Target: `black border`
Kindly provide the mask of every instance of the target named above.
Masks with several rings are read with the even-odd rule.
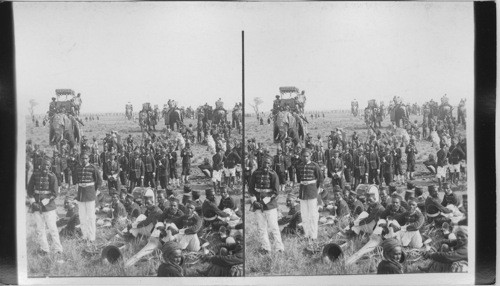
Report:
[[[496,97],[496,80],[497,76],[496,69],[496,2],[474,2],[475,33],[475,149],[476,203],[475,207],[476,213],[476,270],[475,283],[483,285],[492,284],[496,282],[496,201],[496,193],[495,150],[495,119]]]
[[[0,200],[0,283],[11,284],[18,284],[17,262],[16,251],[16,214],[15,210],[16,200],[16,158],[17,136],[15,74],[15,61],[13,3],[4,2],[0,4],[0,33],[1,37],[0,44],[0,128],[2,135],[0,154],[0,162],[2,162],[0,169],[0,185],[2,189]]]

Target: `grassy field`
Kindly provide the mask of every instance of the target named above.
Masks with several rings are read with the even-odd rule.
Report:
[[[340,274],[367,274],[376,273],[377,264],[381,261],[381,256],[375,251],[359,260],[355,265],[346,266],[344,260],[340,259],[332,263],[321,263],[321,253],[310,254],[304,251],[308,244],[297,236],[282,236],[285,247],[284,253],[277,253],[273,252],[269,255],[262,255],[257,252],[260,246],[257,236],[255,214],[249,210],[249,200],[247,199],[245,218],[246,234],[245,238],[246,252],[245,260],[246,276],[285,275],[317,275]],[[337,111],[338,112],[325,112],[325,117],[312,119],[308,116],[309,124],[307,125],[308,131],[315,139],[318,134],[322,135],[324,146],[325,146],[327,136],[337,127],[344,128],[349,137],[356,130],[363,142],[367,137],[367,129],[361,117],[355,118],[349,113]],[[425,186],[435,183],[434,175],[431,175],[422,163],[427,159],[430,153],[435,154],[437,150],[431,147],[431,142],[423,141],[417,141],[416,145],[419,152],[416,159],[417,163],[414,183],[418,186]],[[271,154],[275,156],[277,145],[272,142],[272,125],[260,126],[255,118],[247,118],[245,139],[256,138],[256,142],[264,142],[265,146],[269,148]],[[330,225],[319,227],[318,245],[323,245],[329,242],[337,242],[338,227]],[[369,238],[358,237],[352,241],[349,248],[344,251],[344,257],[348,257],[357,251]],[[287,187],[286,192],[279,195],[279,213],[288,212],[285,203],[288,192],[298,196],[298,187],[293,188]],[[406,273],[419,272],[417,266],[425,264],[425,260],[406,264]],[[457,185],[451,187],[460,194],[466,193],[466,182],[462,181]],[[329,178],[325,179],[325,188],[332,189]],[[387,117],[381,125],[387,127],[390,123]],[[406,170],[406,156],[403,156],[403,170]],[[410,120],[421,120],[421,116],[412,116]],[[465,136],[465,131],[459,126],[458,132]]]
[[[155,276],[160,262],[160,255],[159,251],[147,257],[139,262],[133,267],[125,269],[121,260],[118,264],[101,263],[100,258],[102,249],[107,245],[117,241],[106,239],[112,236],[114,230],[109,227],[97,227],[97,241],[89,246],[79,238],[60,238],[65,252],[60,255],[39,256],[36,252],[39,246],[36,241],[34,220],[31,214],[27,214],[26,226],[27,230],[28,277],[65,276]],[[107,131],[116,130],[124,138],[132,133],[135,143],[141,142],[141,132],[137,122],[126,120],[125,115],[109,115],[99,114],[100,120],[84,122],[83,132],[90,141],[94,135],[98,140],[102,149],[102,141]],[[191,187],[200,191],[202,202],[205,198],[204,190],[212,186],[211,181],[204,176],[197,166],[203,162],[203,158],[212,156],[205,145],[193,144],[192,148],[194,156],[192,160],[192,173],[190,177]],[[44,128],[40,121],[40,127],[36,127],[31,121],[27,121],[27,128],[26,139],[31,139],[34,144],[39,143],[43,149],[52,150],[48,145],[49,131],[48,125]],[[131,257],[146,245],[147,240],[131,240],[123,254],[124,261]],[[56,200],[58,216],[62,217],[66,214],[63,205],[65,195],[75,195],[77,191],[73,188],[62,188],[61,193]],[[203,269],[209,264],[199,263],[187,269],[187,276],[198,276],[196,269]],[[236,202],[239,206],[241,193],[241,184],[236,184],[234,189],[230,191]],[[180,189],[175,190],[177,198],[182,199],[182,185]],[[157,130],[163,129],[165,125],[162,120],[157,126]],[[184,124],[197,123],[192,119],[187,119]],[[107,189],[104,185],[100,190],[107,195]],[[98,218],[106,217],[106,214],[98,213]],[[238,136],[235,131],[232,136]],[[48,154],[52,157],[52,151]],[[107,197],[108,203],[111,198]],[[218,202],[220,197],[216,196]]]

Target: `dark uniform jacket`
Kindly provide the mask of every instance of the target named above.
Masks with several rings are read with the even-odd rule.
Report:
[[[142,221],[137,224],[137,228],[147,226],[152,223],[154,226],[160,220],[163,214],[163,213],[159,207],[158,206],[154,206],[151,210],[149,208],[145,213],[146,219]]]
[[[128,172],[129,170],[129,161],[126,155],[123,155],[119,157],[118,160],[121,170],[121,171],[125,172]]]
[[[112,204],[113,211],[112,214],[114,219],[116,219],[122,217],[127,217],[127,211],[123,204],[119,201],[117,202]]]
[[[377,220],[381,217],[381,215],[385,210],[383,206],[379,203],[378,202],[373,206],[369,206],[367,210],[369,216],[361,220],[359,224],[360,226],[363,225],[368,224],[374,220],[376,221]]]
[[[113,160],[113,161],[110,160],[106,162],[103,167],[103,175],[104,179],[109,180],[117,180],[120,169],[119,163],[118,162]]]
[[[344,163],[341,157],[338,158],[330,158],[327,163],[328,175],[328,177],[332,178],[335,173],[338,173],[343,171],[344,167]]]
[[[368,161],[364,154],[363,153],[359,153],[354,156],[354,167],[356,171],[355,174],[359,175],[360,176],[364,176],[364,174],[368,173],[369,168]]]
[[[230,153],[229,153],[227,157],[225,158],[224,163],[225,167],[230,169],[235,168],[235,166],[241,162],[241,159],[239,155],[234,150]]]
[[[149,173],[151,172],[155,172],[156,170],[156,163],[153,156],[151,155],[145,155],[143,158],[144,166],[144,170]]]
[[[181,152],[182,161],[182,165],[185,166],[190,166],[191,162],[191,157],[192,159],[193,155],[192,151],[188,148],[184,148]]]
[[[301,163],[297,168],[297,179],[299,183],[301,183],[299,191],[299,199],[306,200],[312,199],[316,199],[318,195],[318,189],[322,184],[324,179],[323,174],[320,169],[317,163],[311,161],[310,163]],[[302,184],[307,181],[311,181],[316,179],[316,183],[308,184]]]
[[[401,204],[398,210],[395,209],[394,205],[391,204],[387,206],[380,216],[381,218],[386,219],[389,217],[391,217],[397,221],[401,226],[404,225],[404,217],[407,211]]]
[[[377,152],[371,151],[368,156],[369,165],[369,169],[371,170],[375,170],[380,169],[380,159]]]
[[[130,160],[130,177],[131,179],[135,179],[137,180],[144,176],[144,174],[145,170],[143,161],[138,157],[134,158],[135,159]]]
[[[165,155],[158,160],[157,172],[159,176],[160,177],[164,177],[168,176],[169,166],[169,161],[167,157]]]
[[[283,173],[286,171],[285,166],[285,156],[281,155],[275,155],[274,158],[274,168],[273,168],[275,172],[279,173]]]
[[[450,204],[457,206],[461,205],[462,201],[458,194],[452,192],[451,194],[444,194],[443,199],[441,203],[441,205],[445,207]]]
[[[408,231],[416,231],[420,229],[423,225],[425,221],[425,217],[419,209],[416,209],[416,210],[413,214],[409,212],[409,211],[404,214],[404,225],[408,225],[407,230]]]
[[[277,208],[277,201],[279,186],[279,179],[277,174],[272,170],[266,170],[259,167],[252,175],[249,182],[249,195],[255,197],[257,202],[263,204],[263,210],[268,210],[272,209]],[[271,199],[268,204],[264,204],[263,199],[266,197],[270,197]]]
[[[48,174],[43,174],[43,172],[39,170],[36,170],[29,180],[27,194],[30,197],[34,198],[36,202],[41,204],[42,200],[46,199],[50,199],[49,203],[42,207],[40,211],[45,212],[51,211],[56,209],[56,205],[54,199],[56,198],[58,189],[58,184],[56,176],[51,172],[46,173]]]
[[[339,217],[350,215],[351,212],[347,203],[345,200],[340,200],[335,203],[336,208],[336,212],[335,214]]]
[[[438,198],[433,198],[432,196],[428,196],[425,202],[425,209],[427,214],[433,215],[439,213],[437,212],[449,213],[452,211],[446,208],[441,204],[439,203]]]
[[[169,167],[170,169],[174,169],[175,170],[177,166],[177,152],[173,151],[169,153]]]
[[[221,210],[223,210],[227,208],[234,210],[236,209],[236,206],[232,197],[228,197],[224,199],[221,199],[218,208]]]
[[[223,169],[223,157],[220,153],[216,153],[212,158],[213,164],[213,170],[218,171],[219,171]]]
[[[190,218],[187,214],[180,217],[176,219],[174,223],[179,227],[177,228],[186,228],[185,233],[186,234],[190,235],[191,234],[195,234],[199,232],[203,224],[203,220],[197,215],[199,214],[194,213]]]
[[[79,185],[78,188],[77,200],[81,202],[87,202],[96,200],[96,192],[102,183],[102,179],[100,173],[95,165],[90,164],[86,166],[78,165],[76,173],[77,183],[80,184],[94,183],[94,185],[86,186]]]
[[[442,149],[440,149],[437,153],[437,166],[439,167],[443,167],[447,165],[448,165],[448,152],[447,152]]]
[[[385,162],[384,161],[381,165],[381,169],[382,169],[381,173],[386,174],[392,174],[394,173],[393,162],[393,155],[390,153],[389,153],[384,156]]]
[[[365,211],[365,207],[361,201],[357,199],[356,200],[356,201],[348,203],[351,213],[352,217],[356,217],[364,211]]]
[[[228,217],[230,215],[225,212],[221,211],[217,206],[215,202],[212,202],[207,199],[203,202],[202,207],[202,214],[204,218],[212,218],[216,216],[224,217]]]

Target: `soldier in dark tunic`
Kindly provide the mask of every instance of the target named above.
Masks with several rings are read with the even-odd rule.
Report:
[[[277,174],[272,169],[272,165],[273,159],[267,155],[263,160],[263,164],[253,173],[250,180],[248,192],[250,196],[252,207],[255,212],[257,221],[258,234],[261,244],[261,253],[266,254],[271,251],[271,246],[268,231],[273,238],[274,244],[274,248],[279,252],[284,250],[284,246],[281,240],[281,235],[278,223],[278,217],[277,208],[278,204],[277,199],[279,191],[279,179]]]
[[[289,209],[287,215],[281,218],[278,222],[279,225],[287,225],[281,230],[282,235],[293,235],[299,233],[303,234],[303,229],[297,226],[302,222],[300,212],[300,208],[299,204],[296,199],[292,194],[288,194],[286,201],[286,205]]]
[[[30,204],[30,209],[33,214],[35,220],[37,239],[41,249],[41,254],[46,254],[50,252],[50,248],[47,240],[46,227],[47,227],[52,240],[53,247],[55,251],[61,253],[63,252],[63,248],[60,242],[59,235],[56,222],[57,218],[55,199],[57,197],[58,189],[57,177],[50,171],[51,163],[49,159],[45,159],[42,163],[39,170],[35,170],[33,175],[28,183],[27,193]]]
[[[145,152],[145,156],[143,157],[144,169],[145,173],[144,174],[144,186],[147,187],[155,188],[156,187],[155,183],[156,167],[156,163],[152,154],[149,148],[146,148]]]
[[[140,155],[139,151],[137,149],[130,161],[129,175],[130,183],[130,187],[128,191],[129,193],[133,193],[132,192],[135,187],[139,187],[142,186],[142,181],[144,178],[144,164],[139,155]]]
[[[363,149],[364,148],[360,147],[354,156],[354,179],[355,177],[354,190],[360,183],[365,184],[366,184],[368,177],[369,166],[368,165],[368,161],[364,154]]]
[[[450,220],[442,215],[442,213],[451,213],[452,211],[442,205],[439,199],[438,193],[434,185],[430,185],[428,188],[429,195],[425,202],[425,208],[427,216],[427,222],[430,223],[434,222],[437,227],[441,227],[444,222],[450,222]]]
[[[83,238],[94,242],[96,238],[96,216],[95,212],[96,200],[96,192],[102,183],[102,179],[96,166],[89,164],[89,155],[85,153],[81,156],[82,162],[78,167],[76,173],[76,181],[78,185],[78,192],[77,197],[79,210],[80,224]]]
[[[219,219],[219,217],[228,217],[229,214],[220,210],[217,206],[214,191],[211,189],[207,189],[205,192],[206,198],[202,205],[202,214],[204,221],[204,227],[210,227],[217,232],[221,226],[227,225],[227,223]]]

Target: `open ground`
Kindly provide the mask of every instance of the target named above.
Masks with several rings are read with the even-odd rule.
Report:
[[[29,277],[86,276],[155,276],[160,262],[161,253],[158,251],[140,261],[133,267],[125,269],[123,263],[146,245],[147,239],[138,239],[132,240],[122,254],[124,259],[115,264],[101,263],[101,252],[104,247],[117,241],[108,239],[115,231],[110,227],[98,226],[96,242],[90,245],[78,238],[60,238],[64,251],[61,255],[51,254],[47,256],[37,256],[38,245],[36,241],[35,226],[33,215],[27,212],[25,225],[27,229],[27,268]],[[94,135],[98,139],[100,148],[102,148],[102,140],[107,132],[114,130],[124,138],[132,133],[135,143],[141,142],[142,135],[138,122],[126,119],[124,114],[109,113],[111,114],[92,114],[98,116],[100,120],[84,121],[85,126],[82,127],[82,134],[91,140]],[[206,156],[211,159],[212,155],[205,145],[193,144],[191,148],[193,152],[190,181],[192,189],[200,190],[201,200],[205,199],[204,190],[213,186],[210,179],[206,178],[198,167]],[[49,145],[49,129],[48,125],[44,127],[40,119],[40,127],[35,127],[34,123],[27,118],[26,127],[26,140],[31,139],[34,144],[40,144],[42,150],[48,151],[53,149]],[[58,217],[62,217],[66,214],[63,205],[64,200],[67,195],[76,195],[74,185],[71,189],[63,188],[56,200]],[[199,263],[187,269],[187,276],[198,276],[196,269],[204,269],[209,264]],[[235,198],[235,202],[239,207],[241,192],[241,184],[236,184],[234,189],[229,192]],[[107,202],[111,202],[105,183],[99,190],[106,195]],[[177,197],[182,200],[182,186],[174,191]],[[156,126],[157,130],[156,134],[165,127],[163,120]],[[195,127],[197,122],[193,119],[185,119],[184,124],[192,123]],[[97,218],[109,217],[104,213],[98,213]],[[85,118],[86,114],[82,114],[79,118]],[[234,130],[232,137],[238,136]],[[217,202],[220,200],[220,196],[216,196]],[[52,156],[51,150],[47,155]]]
[[[341,274],[371,274],[376,273],[376,268],[381,259],[381,255],[375,251],[359,260],[357,264],[346,266],[343,258],[331,263],[321,263],[321,253],[310,255],[303,253],[308,244],[298,236],[282,236],[285,247],[284,253],[272,252],[268,255],[261,255],[258,251],[260,245],[257,234],[257,224],[254,213],[249,210],[249,199],[246,200],[245,226],[246,276],[283,275],[318,275]],[[332,111],[319,112],[320,118],[311,119],[307,113],[307,131],[315,138],[320,134],[323,139],[323,146],[326,146],[326,137],[337,127],[342,128],[347,132],[347,136],[352,135],[353,131],[357,132],[362,142],[367,139],[367,128],[361,116],[356,118],[351,115],[349,111],[336,110]],[[419,140],[415,143],[419,152],[416,158],[415,186],[424,186],[424,193],[428,192],[426,186],[437,182],[433,175],[427,170],[423,163],[431,153],[436,154],[437,150],[431,142]],[[272,123],[260,125],[255,117],[245,117],[245,140],[255,138],[257,142],[263,142],[265,147],[269,149],[271,155],[276,155],[277,144],[273,143]],[[318,245],[336,241],[335,235],[339,230],[334,226],[319,226]],[[280,193],[278,200],[278,213],[283,213],[289,211],[285,205],[287,193],[298,195],[298,186],[293,188],[287,186],[286,193]],[[344,257],[348,257],[355,253],[367,241],[369,237],[358,237],[352,241],[351,246],[344,251]],[[467,181],[462,179],[457,185],[451,185],[452,189],[459,194],[467,194]],[[426,264],[425,260],[420,260],[414,263],[410,263],[406,265],[405,273],[420,272],[416,266]],[[387,115],[382,124],[382,133],[391,124]],[[332,188],[329,178],[325,178],[324,186],[327,190]],[[410,117],[411,123],[415,120],[422,121],[422,116],[411,115]],[[457,132],[465,137],[465,130],[461,127],[457,127]],[[403,170],[406,170],[406,155],[403,153]],[[442,199],[443,193],[438,193]]]

